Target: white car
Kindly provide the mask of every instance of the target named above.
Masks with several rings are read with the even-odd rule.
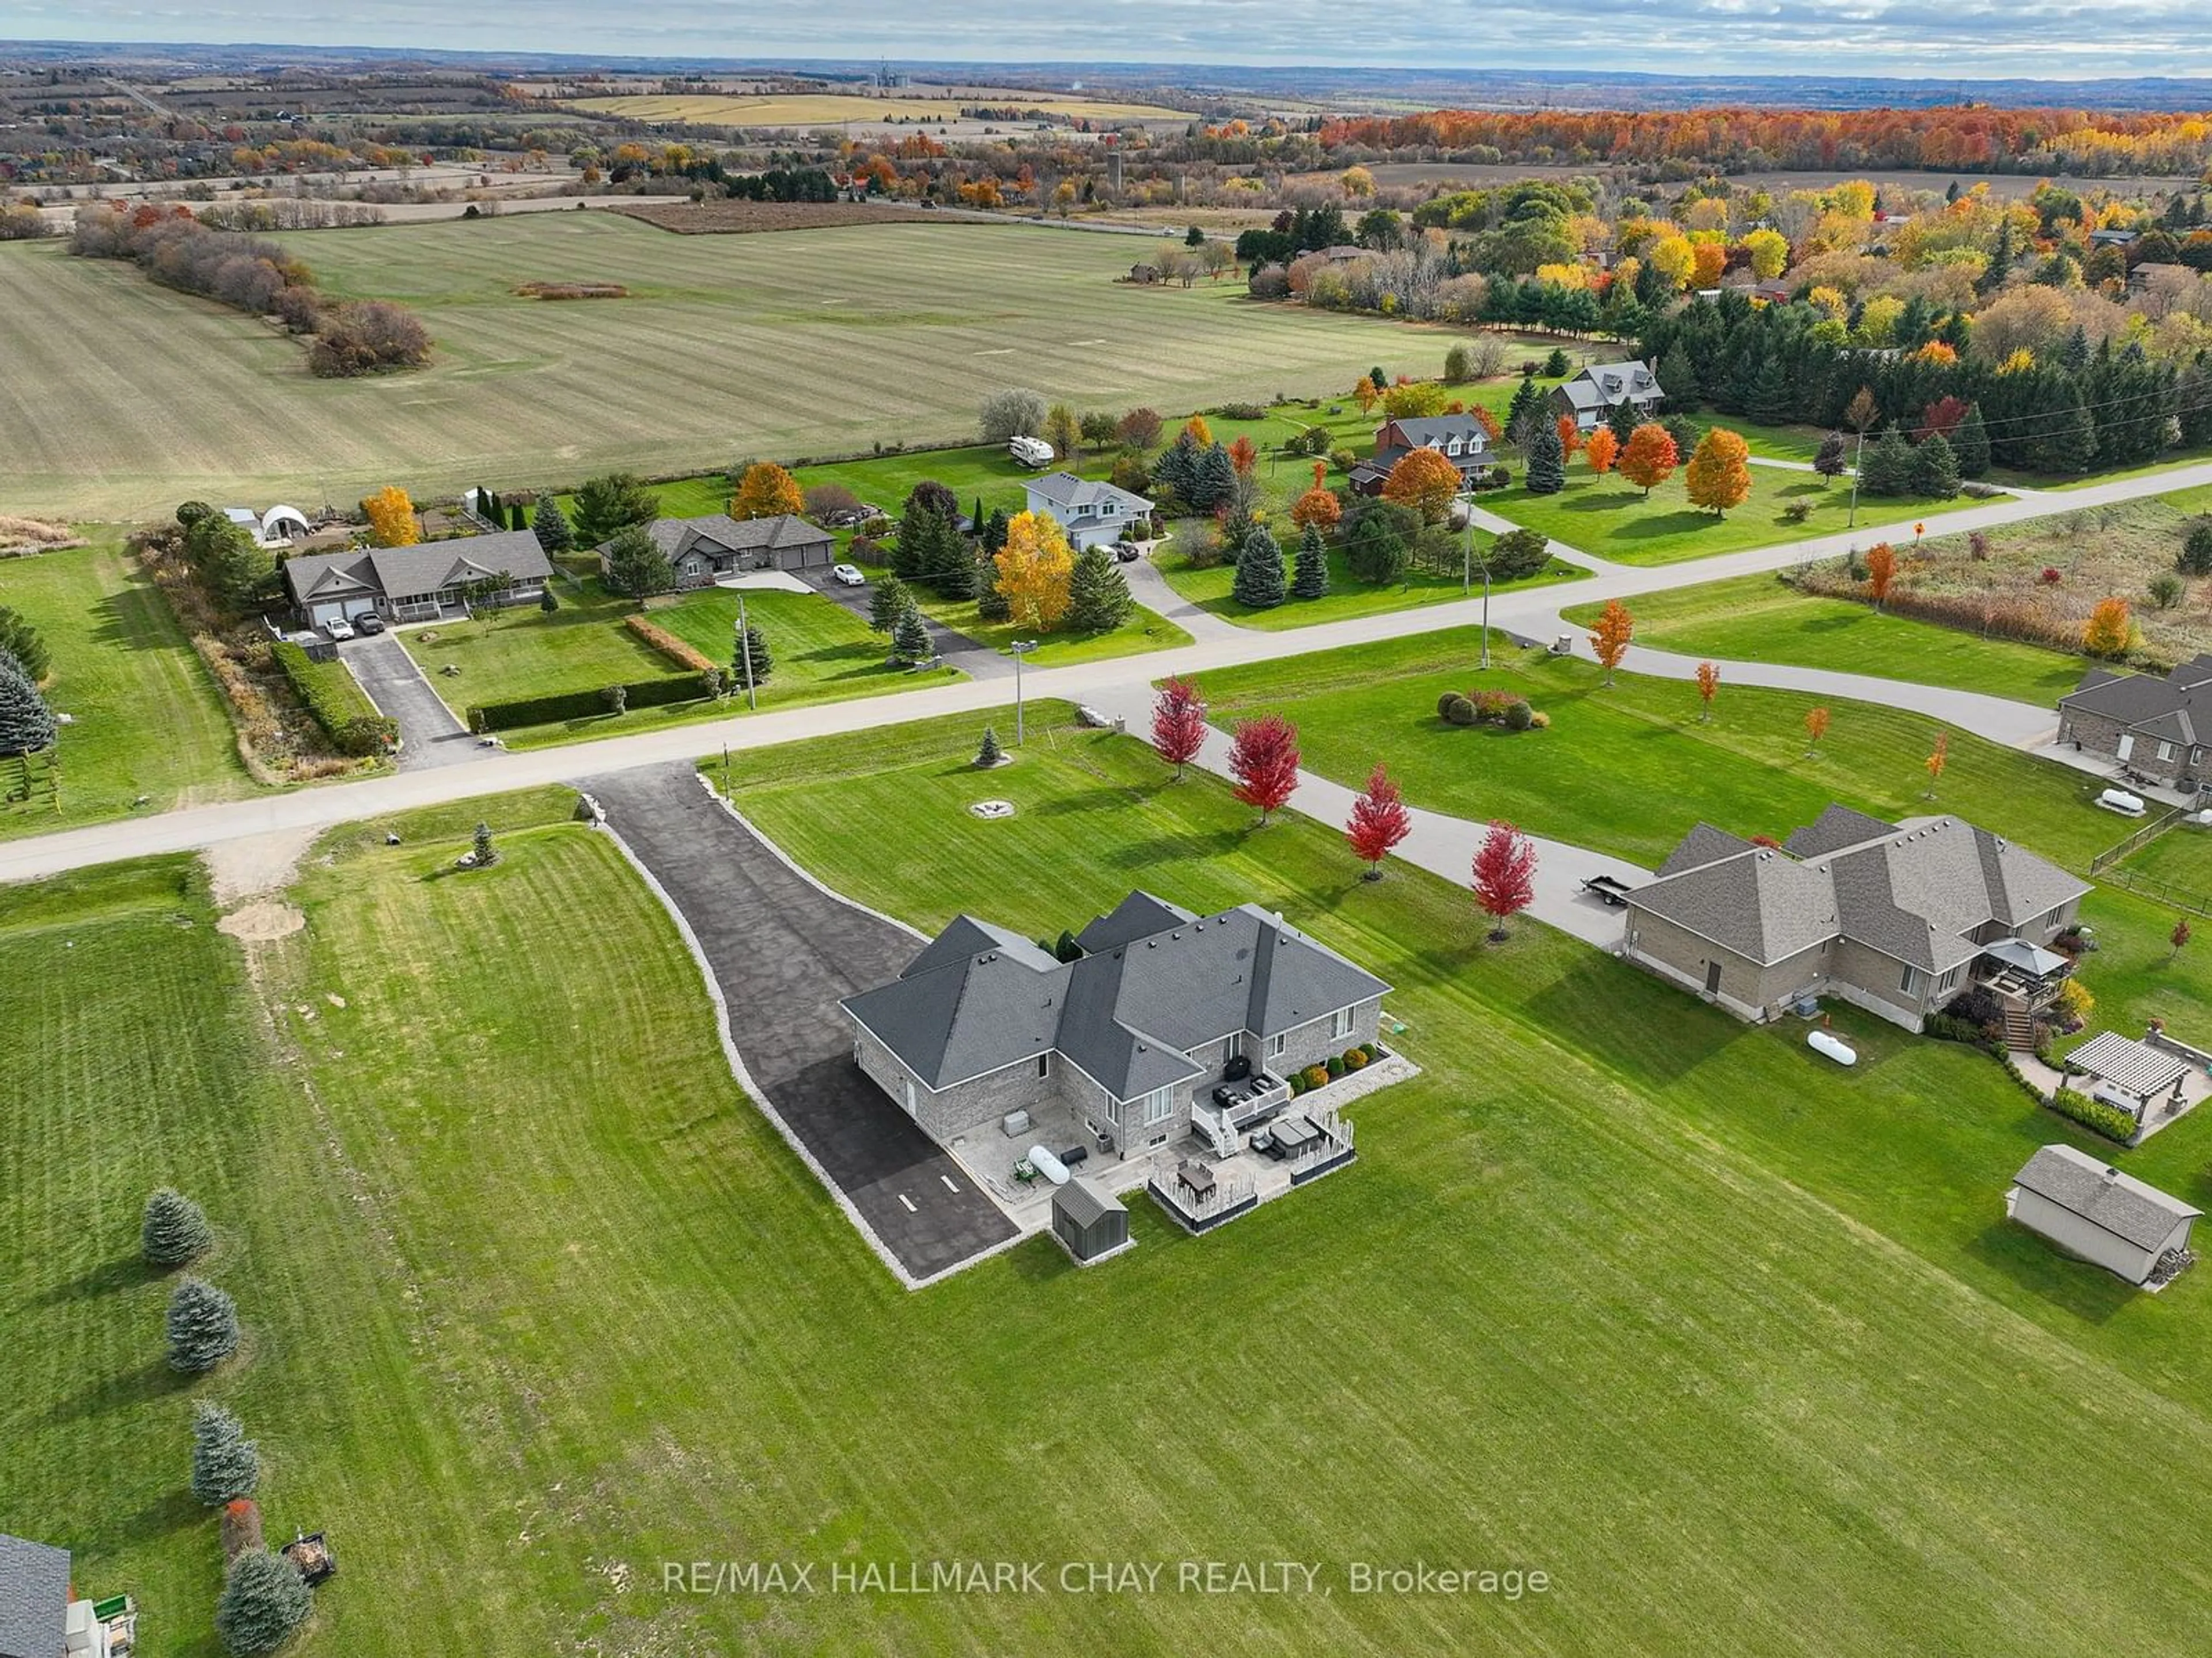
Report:
[[[866,585],[866,576],[857,567],[849,563],[839,563],[833,567],[831,574],[832,579],[840,585],[849,586],[861,586]]]
[[[331,620],[326,626],[325,630],[328,637],[334,641],[349,641],[356,638],[356,629],[349,622],[342,617]]]

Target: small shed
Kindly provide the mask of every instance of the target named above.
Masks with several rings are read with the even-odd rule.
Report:
[[[2165,1255],[2187,1249],[2192,1224],[2202,1212],[2068,1145],[2042,1146],[2021,1169],[2006,1199],[2008,1216],[2066,1251],[2140,1285],[2153,1278]]]
[[[1131,1247],[1127,1209],[1114,1195],[1090,1180],[1078,1176],[1054,1188],[1051,1220],[1053,1233],[1079,1266],[1089,1266]]]

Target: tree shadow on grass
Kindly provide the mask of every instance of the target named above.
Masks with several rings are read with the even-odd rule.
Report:
[[[144,1539],[157,1538],[207,1521],[212,1511],[200,1505],[187,1487],[178,1486],[154,1498],[122,1521],[126,1536]]]
[[[140,1366],[89,1383],[77,1391],[57,1400],[47,1413],[48,1420],[56,1424],[85,1422],[188,1390],[193,1378],[170,1369],[165,1357],[156,1357]],[[157,1330],[149,1339],[158,1337]]]
[[[105,648],[135,650],[175,650],[182,642],[167,611],[167,603],[149,577],[134,563],[131,568],[126,587],[104,595],[91,607],[95,621],[92,634],[92,642]]]
[[[1693,535],[1699,531],[1718,529],[1726,520],[1699,510],[1687,508],[1638,518],[1613,526],[1609,533],[1613,538],[1622,541],[1641,541]]]
[[[39,1297],[37,1304],[49,1306],[106,1296],[122,1290],[141,1286],[165,1275],[134,1254],[114,1259],[50,1289]]]
[[[1194,830],[1178,834],[1167,834],[1136,841],[1093,854],[1101,865],[1115,869],[1156,872],[1175,864],[1198,864],[1234,856],[1245,843],[1245,832],[1231,829],[1209,832]]]

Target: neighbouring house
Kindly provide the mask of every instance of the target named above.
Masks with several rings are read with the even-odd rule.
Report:
[[[2177,263],[2153,261],[2145,261],[2133,265],[2127,275],[2127,288],[2130,295],[2141,294],[2157,287],[2166,287],[2170,292],[2192,286],[2199,275],[2192,267]]]
[[[1640,417],[1655,414],[1663,395],[1654,370],[1645,363],[1632,361],[1591,366],[1552,391],[1549,404],[1555,416],[1572,417],[1579,430],[1588,432],[1604,422],[1614,407],[1624,403],[1633,407]]]
[[[1497,464],[1487,432],[1473,414],[1389,419],[1376,429],[1373,455],[1355,464],[1349,474],[1349,488],[1365,495],[1378,495],[1397,463],[1418,448],[1436,448],[1459,470],[1463,489],[1472,489],[1480,475]]]
[[[2199,792],[2212,781],[2212,654],[2201,654],[2178,665],[2164,677],[2123,673],[2100,667],[2089,668],[2076,689],[2059,700],[2058,741],[2185,793]]]
[[[1264,1110],[1289,1099],[1288,1074],[1376,1038],[1384,981],[1253,904],[1202,916],[1139,890],[1076,934],[1080,957],[1066,963],[1012,931],[962,914],[915,956],[896,981],[844,999],[857,1065],[927,1133],[949,1145],[979,1130],[999,1134],[1002,1123],[1073,1120],[1099,1155],[1139,1156],[1198,1131],[1220,1151],[1243,1123],[1229,1124],[1218,1089]]]
[[[264,548],[280,548],[307,537],[313,532],[309,519],[298,508],[278,504],[260,513],[240,506],[222,509],[226,519],[252,533],[258,546]]]
[[[1139,285],[1156,285],[1161,279],[1161,274],[1158,266],[1152,264],[1140,262],[1132,266],[1128,276],[1129,282]]]
[[[1783,279],[1766,279],[1753,282],[1745,286],[1741,290],[1753,304],[1761,306],[1790,303],[1795,291],[1793,284]]]
[[[395,548],[365,548],[285,559],[280,568],[288,593],[307,626],[318,628],[372,611],[392,622],[432,621],[466,616],[475,610],[538,601],[552,569],[534,533],[526,529]]]
[[[2039,1148],[2017,1174],[2006,1196],[2007,1216],[2070,1254],[2104,1268],[2139,1286],[2158,1275],[2167,1255],[2187,1251],[2192,1223],[2203,1212],[2068,1145],[2051,1145]]]
[[[71,1598],[71,1555],[64,1549],[0,1533],[0,1658],[105,1658],[130,1650],[135,1643],[136,1610],[127,1595],[97,1603]]]
[[[1084,479],[1062,470],[1041,476],[1025,484],[1029,512],[1048,514],[1059,522],[1075,551],[1116,541],[1126,526],[1136,523],[1142,536],[1152,507],[1147,498],[1108,483]]]
[[[740,521],[721,513],[693,518],[655,519],[647,529],[654,544],[669,559],[679,590],[710,585],[720,577],[750,570],[826,568],[836,562],[834,535],[796,515],[782,514]],[[611,542],[595,548],[605,570]]]
[[[2131,229],[2103,228],[2091,230],[2088,240],[2092,247],[2110,246],[2124,248],[2132,245],[2138,238],[2139,233]]]
[[[2044,946],[2075,923],[2085,883],[1999,835],[1949,816],[1892,823],[1833,805],[1814,823],[1796,830],[1779,847],[1755,843],[1700,823],[1669,854],[1653,881],[1626,892],[1623,955],[1747,1019],[1765,1020],[1811,997],[1835,996],[1912,1030],[1972,983],[1987,987],[2008,1008],[2029,1019],[2057,994],[2072,963]]]

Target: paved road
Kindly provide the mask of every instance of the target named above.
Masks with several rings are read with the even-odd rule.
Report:
[[[801,876],[702,788],[694,765],[684,763],[589,779],[585,785],[606,811],[610,825],[655,879],[711,967],[744,1070],[787,1128],[877,1244],[918,1285],[1011,1240],[1017,1230],[992,1200],[856,1067],[851,1054],[851,1029],[836,1006],[841,998],[893,979],[921,946],[912,933],[837,899]]]
[[[891,695],[731,718],[514,755],[472,750],[468,762],[130,819],[0,844],[0,880],[27,879],[124,858],[188,849],[270,831],[319,828],[489,793],[684,760],[728,745],[732,752],[951,714],[978,713],[1003,706],[1007,687],[997,681],[969,681]],[[1030,671],[1026,688],[1032,695],[1098,701],[1105,693],[1168,676],[1282,659],[1474,624],[1482,614],[1478,598],[1349,619],[1278,634],[1242,629],[1165,652]],[[1696,561],[1645,568],[1613,565],[1555,544],[1553,551],[1597,573],[1568,590],[1548,587],[1500,595],[1490,607],[1492,625],[1535,638],[1559,630],[1556,611],[1565,590],[1580,604],[1779,569],[1887,539],[1910,541],[1910,520]],[[2212,483],[2212,462],[1966,509],[1945,517],[1945,532],[2005,524]],[[1802,669],[1808,688],[1859,696],[1873,683],[1881,700],[1936,708],[1948,692],[1892,680]],[[1723,662],[1723,683],[1765,683],[1761,665]]]
[[[337,647],[342,658],[379,710],[398,723],[403,742],[398,764],[403,771],[451,765],[475,760],[491,751],[479,750],[462,722],[441,700],[395,636],[387,633],[343,642]]]

